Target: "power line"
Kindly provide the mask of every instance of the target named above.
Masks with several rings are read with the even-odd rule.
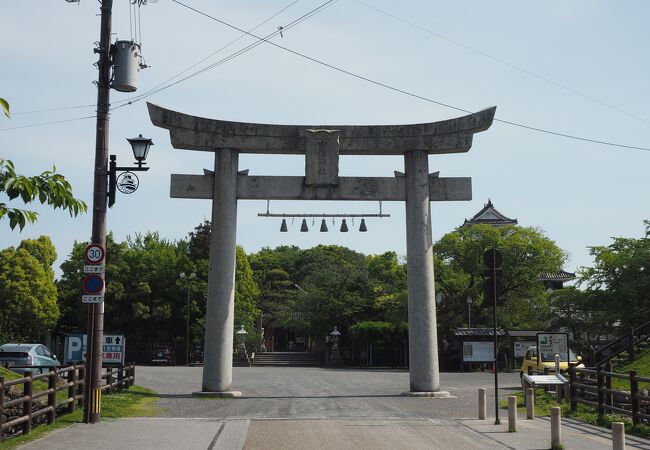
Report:
[[[434,36],[489,59],[530,76],[555,86],[596,103],[650,125],[650,121],[642,117],[605,102],[575,89],[540,75],[502,59],[481,51],[461,42],[429,29],[392,14],[360,0],[352,0],[359,4],[407,25]]]
[[[227,62],[257,46],[264,42],[307,60],[374,85],[424,101],[465,113],[472,113],[472,111],[439,101],[402,89],[392,86],[333,65],[270,41],[269,39],[304,20],[337,0],[330,0],[321,5],[285,27],[281,27],[275,32],[271,33],[265,37],[261,37],[185,4],[178,0],[171,0],[175,3],[214,21],[257,39],[255,43],[250,44],[215,63],[169,85],[142,94],[134,99],[112,109],[118,108],[129,105],[182,82],[197,75]],[[569,139],[622,148],[650,151],[648,147],[633,146],[584,137],[550,130],[507,120],[495,118],[494,121],[529,130]],[[25,128],[84,119],[94,116],[80,118],[2,129],[0,131],[8,129]]]
[[[242,34],[217,50],[195,63],[152,88],[147,92],[156,91],[160,87],[178,77],[229,47],[247,35],[246,32]],[[56,112],[60,111],[96,107],[95,103],[94,104],[82,105],[41,109],[17,112],[13,111],[11,115],[22,115],[47,112]],[[250,33],[268,22],[302,0],[295,0],[290,3],[263,21],[248,30]],[[113,103],[117,105],[122,104],[130,104],[146,92],[128,99],[120,100]],[[131,37],[133,41],[133,26],[131,23]],[[130,18],[132,22],[132,15],[131,8],[129,8]],[[280,33],[278,31],[271,34],[274,36]],[[287,24],[283,29],[292,26]],[[38,124],[30,125],[31,126],[38,126]]]
[[[204,12],[185,4],[178,0],[170,0],[175,3],[223,25],[249,35],[257,39],[295,55],[336,71],[389,90],[418,99],[465,113],[472,113],[472,111],[445,103],[386,84],[333,65],[273,42],[269,40],[247,32],[236,26],[219,19]],[[644,147],[621,144],[569,134],[532,126],[516,122],[495,118],[495,121],[529,130],[574,140],[622,148],[650,151],[650,147]]]
[[[122,106],[131,104],[155,93],[160,92],[160,88],[175,79],[229,47],[240,40],[248,34],[242,33],[236,38],[232,40],[225,45],[210,54],[199,61],[195,63],[145,92],[134,96],[128,99],[118,101],[114,104],[124,104],[113,108],[114,109]],[[262,26],[288,9],[300,1],[301,0],[295,0],[263,21],[248,30],[248,32],[251,32]],[[279,32],[273,32],[274,37]]]
[[[62,123],[88,119],[94,119],[98,116],[93,115],[91,116],[87,116],[67,119],[54,121],[44,122],[32,124],[17,126],[4,128],[0,128],[0,131],[14,130],[17,129],[30,128]]]
[[[122,107],[131,105],[150,96],[179,84],[198,75],[221,65],[249,51],[265,42],[270,42],[269,39],[283,33],[335,3],[339,0],[329,0],[286,25],[269,34],[264,37],[258,37],[247,31],[241,30],[236,27],[234,28],[243,33],[242,36],[247,35],[255,37],[256,41],[205,67],[194,72],[187,76],[167,85],[157,88],[151,90],[131,98],[126,101],[126,103],[116,106],[110,109],[117,109]]]

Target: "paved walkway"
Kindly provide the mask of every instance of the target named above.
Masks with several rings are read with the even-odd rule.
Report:
[[[162,368],[138,367],[136,377],[137,383],[161,392],[160,405],[163,417],[122,419],[90,425],[79,424],[53,433],[22,448],[29,449],[225,449],[229,450],[250,449],[343,449],[360,450],[369,449],[544,449],[550,446],[550,421],[542,417],[531,421],[519,417],[517,433],[507,433],[507,413],[502,411],[501,425],[494,425],[494,419],[476,420],[478,386],[492,390],[493,374],[441,374],[441,383],[455,397],[447,399],[407,398],[399,395],[408,384],[408,373],[401,371],[334,370],[314,368],[234,368],[235,389],[242,390],[247,399],[197,399],[190,396],[200,383],[201,369],[180,367]],[[563,443],[566,449],[612,449],[609,431],[564,419],[562,429]],[[518,374],[502,374],[500,396],[510,395],[518,386]],[[628,436],[628,448],[650,449],[650,442]],[[490,414],[494,412],[493,403],[487,407]]]

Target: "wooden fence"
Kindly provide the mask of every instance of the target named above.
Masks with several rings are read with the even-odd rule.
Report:
[[[650,424],[650,396],[643,394],[639,388],[639,383],[650,383],[650,378],[639,377],[636,371],[631,371],[627,374],[621,374],[613,372],[610,364],[593,368],[577,368],[573,363],[569,369],[569,382],[570,388],[571,410],[576,412],[578,402],[596,408],[599,418],[602,418],[605,413],[615,413],[631,417],[634,425],[642,423]],[[612,383],[614,379],[627,380],[630,390],[612,389]]]
[[[27,434],[31,432],[33,420],[47,414],[47,424],[53,424],[58,416],[73,412],[76,407],[83,407],[84,401],[84,387],[85,365],[72,365],[64,368],[47,368],[48,372],[32,376],[31,371],[26,371],[22,378],[5,381],[4,377],[0,377],[0,421],[11,408],[22,404],[22,416],[0,423],[0,441],[6,432],[20,425],[22,429],[22,434]],[[106,368],[101,378],[106,382],[100,389],[109,393],[115,389],[121,390],[134,384],[135,376],[135,363],[124,366]],[[8,387],[22,385],[22,396],[10,400],[6,400]],[[47,381],[47,389],[40,392],[33,392],[34,382],[40,380]],[[57,401],[57,392],[67,390],[67,398]],[[47,404],[36,400],[47,397]],[[45,368],[31,366],[21,368],[41,369]],[[42,407],[34,408],[35,404]],[[10,417],[16,417],[13,413]]]

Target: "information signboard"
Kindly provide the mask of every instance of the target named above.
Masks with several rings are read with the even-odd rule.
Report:
[[[526,355],[527,349],[531,346],[535,346],[537,342],[533,341],[514,341],[514,354],[515,358],[522,358]]]
[[[494,342],[467,342],[463,342],[463,362],[494,362]]]
[[[561,357],[566,357],[565,361],[569,361],[568,333],[537,333],[538,360],[542,359],[552,361],[555,355],[559,355]]]
[[[86,334],[78,333],[68,333],[65,337],[64,363],[70,363],[86,361],[87,341]],[[103,364],[110,365],[117,365],[124,364],[125,348],[125,340],[123,335],[104,335],[103,354]]]

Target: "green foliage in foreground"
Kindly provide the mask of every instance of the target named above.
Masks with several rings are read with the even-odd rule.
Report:
[[[156,404],[158,397],[157,393],[149,389],[138,386],[132,386],[127,390],[108,395],[102,396],[102,418],[106,419],[110,419],[130,417],[149,417],[157,415],[158,411]],[[42,437],[46,434],[57,429],[64,428],[74,424],[82,422],[83,416],[83,410],[77,409],[73,414],[67,414],[57,418],[55,424],[51,425],[42,425],[35,427],[29,435],[21,436],[0,443],[0,449],[13,449],[21,445]]]
[[[555,400],[554,394],[550,394],[541,389],[537,387],[535,395],[535,415],[541,417],[550,416],[550,408],[558,406],[561,408],[561,416],[578,420],[594,425],[602,426],[611,429],[612,422],[623,422],[625,425],[625,433],[645,438],[650,438],[650,426],[642,424],[633,426],[631,417],[617,414],[605,414],[599,421],[597,411],[593,408],[582,404],[578,404],[576,413],[570,410],[570,403],[565,401],[559,404]],[[516,392],[518,413],[525,417],[526,409],[523,392]],[[500,400],[500,408],[507,409],[507,400]]]
[[[14,165],[11,161],[0,158],[0,193],[4,193],[10,201],[18,199],[26,204],[38,201],[42,204],[46,204],[54,209],[60,208],[68,210],[71,216],[74,217],[87,211],[87,206],[85,202],[74,197],[71,186],[64,176],[56,172],[55,167],[38,175],[32,176],[26,176],[16,173]],[[6,215],[9,219],[9,226],[13,230],[17,225],[21,231],[26,224],[36,222],[38,213],[34,211],[10,206],[6,203],[0,201],[0,220]]]

